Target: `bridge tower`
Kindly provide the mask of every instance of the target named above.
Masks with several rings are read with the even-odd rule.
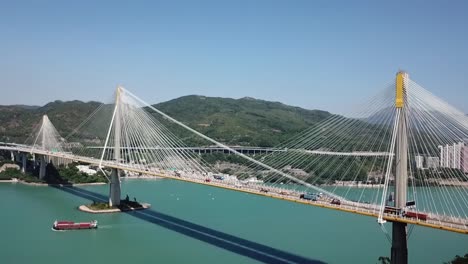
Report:
[[[41,133],[40,131],[41,137],[41,146],[40,146],[42,150],[47,150],[47,142],[46,144],[47,139],[46,135],[47,131],[47,126],[50,122],[47,115],[43,115],[42,122]],[[46,175],[46,170],[47,162],[48,158],[44,155],[40,155],[39,158],[39,179],[43,179]]]
[[[407,82],[409,77],[407,73],[401,71],[397,73],[396,80],[396,101],[395,103],[397,110],[399,122],[398,121],[396,144],[395,159],[396,165],[395,188],[395,208],[403,209],[406,205],[407,199],[408,167],[408,156],[407,113],[406,102]],[[399,222],[392,222],[392,237],[391,260],[391,264],[404,264],[408,263],[407,234],[407,224]]]
[[[114,131],[114,149],[113,147],[114,160],[119,164],[121,159],[120,150],[121,131],[120,122],[120,114],[121,110],[120,103],[120,98],[122,90],[120,86],[118,86],[116,92],[115,106],[114,111],[113,118],[111,122],[111,126],[109,129],[109,133],[113,125]],[[114,168],[113,167],[110,178],[110,182],[109,205],[112,206],[116,206],[120,205],[121,191],[120,178],[121,170]]]

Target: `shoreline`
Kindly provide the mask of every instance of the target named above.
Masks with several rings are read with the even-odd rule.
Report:
[[[74,186],[88,186],[103,185],[110,184],[107,182],[103,182],[81,183],[77,183],[55,184],[51,183],[33,182],[28,182],[15,178],[8,180],[0,180],[0,183],[18,183],[30,186],[47,186],[64,187],[69,186],[67,187]],[[163,177],[151,176],[125,176],[127,177],[122,177],[121,180],[126,180],[124,179],[133,180],[139,180],[137,179],[146,180],[159,180],[164,179]]]
[[[16,183],[20,181],[16,180],[10,179],[12,180],[0,180],[0,183]]]
[[[359,184],[361,185],[357,184],[323,184],[319,186],[322,187],[322,186],[327,187],[346,187],[363,188],[381,188],[385,185],[381,184]]]
[[[151,204],[147,203],[141,203],[142,207],[140,208],[130,208],[126,210],[122,210],[118,208],[110,209],[94,210],[90,208],[86,205],[80,205],[78,208],[78,210],[88,213],[96,214],[113,213],[126,212],[130,211],[143,210],[147,209],[151,207]]]
[[[164,179],[163,177],[153,176],[124,176],[126,177],[121,177],[121,179]]]
[[[52,186],[57,187],[84,186],[103,185],[109,184],[104,182],[84,183],[79,183],[59,184],[54,184],[35,182],[28,182],[21,180],[19,180],[15,178],[16,179],[6,180],[0,180],[0,183],[18,183],[30,186]]]

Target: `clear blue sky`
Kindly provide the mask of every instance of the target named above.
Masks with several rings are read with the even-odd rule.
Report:
[[[54,100],[109,100],[116,85],[120,84],[152,104],[190,94],[238,98],[246,96],[282,102],[311,109],[321,109],[342,113],[352,100],[362,100],[390,82],[399,68],[408,71],[413,80],[462,110],[468,113],[468,1],[311,1],[280,0],[190,1],[14,1],[0,0],[0,75],[1,85],[0,104],[28,104],[41,105]]]

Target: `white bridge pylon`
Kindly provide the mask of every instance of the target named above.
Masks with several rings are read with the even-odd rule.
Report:
[[[58,152],[63,152],[62,144],[64,140],[60,135],[52,123],[49,119],[47,115],[43,115],[41,122],[40,122],[38,130],[35,132],[33,134],[34,141],[32,143],[31,154],[34,149],[38,149],[47,151]]]
[[[47,163],[51,162],[50,156],[42,155],[34,155],[38,151],[43,151],[51,153],[63,153],[63,144],[65,140],[62,138],[52,123],[49,119],[47,115],[43,115],[41,121],[31,135],[26,141],[24,146],[28,146],[29,150],[28,152],[33,155],[35,162],[39,162],[39,178],[42,179],[46,176],[46,169]],[[27,160],[25,153],[23,153],[23,162],[22,167],[24,173],[27,165],[26,158]],[[60,159],[55,160],[57,164],[64,161]]]

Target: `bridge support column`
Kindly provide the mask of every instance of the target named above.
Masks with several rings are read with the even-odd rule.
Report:
[[[46,165],[47,167],[46,157],[44,155],[40,155],[39,158],[39,179],[44,179],[44,178],[46,175]]]
[[[13,151],[9,152],[11,153],[11,160],[14,161],[15,161],[15,156]]]
[[[116,93],[116,98],[115,103],[114,114],[113,118],[111,122],[111,126],[114,125],[114,158],[118,165],[121,161],[121,147],[120,149],[121,141],[121,126],[120,121],[121,113],[120,100],[120,96],[122,91],[121,87],[118,87]],[[113,168],[111,174],[110,183],[109,206],[116,206],[120,205],[121,189],[120,182],[120,178],[121,170]],[[110,133],[110,127],[109,130]]]
[[[395,207],[403,211],[406,206],[407,198],[408,169],[407,158],[408,151],[407,120],[405,104],[406,98],[406,78],[408,78],[407,74],[403,72],[398,72],[396,80],[396,108],[400,110],[399,115],[399,123],[397,129],[397,138],[395,156],[396,167],[395,188]],[[391,260],[391,264],[408,264],[407,233],[407,223],[393,222],[392,225],[392,237]]]
[[[26,173],[27,161],[27,155],[25,153],[21,153],[21,158],[22,164],[21,171],[23,174]]]
[[[408,263],[408,259],[407,238],[407,228],[406,230],[407,225],[406,223],[392,222],[392,237],[391,260],[391,264],[404,264]]]
[[[121,192],[120,179],[120,170],[118,169],[112,169],[111,175],[110,178],[110,186],[109,201],[109,205],[112,206],[116,206],[120,205]]]

